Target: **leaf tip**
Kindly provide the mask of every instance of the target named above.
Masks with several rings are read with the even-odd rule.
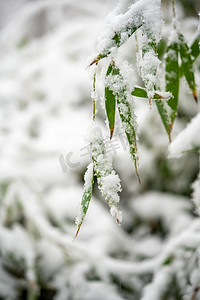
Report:
[[[135,168],[136,174],[140,185],[141,183],[142,185],[140,177],[138,170],[137,164],[139,160],[139,157],[137,157],[135,163]]]
[[[91,67],[94,63],[95,64],[97,65],[99,60],[103,58],[104,56],[103,57],[100,53],[90,64]]]
[[[171,143],[172,142],[171,135],[173,124],[173,122],[172,122],[169,127],[168,137],[169,139],[169,143]]]
[[[80,230],[81,226],[81,224],[80,224],[77,229],[76,233],[74,237],[73,241],[74,243],[76,239]]]
[[[114,131],[114,129],[110,129],[110,141],[112,139]]]
[[[140,185],[141,183],[142,185],[141,181],[137,168],[136,170],[136,174]]]
[[[197,93],[196,91],[193,91],[193,96],[196,103],[198,102]]]

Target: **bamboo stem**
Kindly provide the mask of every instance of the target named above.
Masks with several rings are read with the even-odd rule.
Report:
[[[92,113],[92,118],[94,122],[95,119],[96,108],[95,97],[96,83],[96,73],[94,73],[93,84],[93,91],[92,104],[93,108]]]

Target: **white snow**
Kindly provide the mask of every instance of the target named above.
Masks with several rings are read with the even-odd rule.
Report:
[[[0,67],[0,228],[0,297],[12,300],[21,299],[20,289],[42,292],[41,282],[57,293],[50,298],[57,300],[76,299],[114,299],[118,300],[131,299],[158,299],[163,291],[170,286],[171,275],[176,274],[184,295],[190,287],[192,296],[193,285],[198,284],[199,257],[200,229],[199,217],[192,215],[195,209],[189,198],[181,195],[189,193],[189,188],[196,169],[196,160],[183,157],[178,161],[169,162],[165,159],[168,141],[156,110],[149,110],[142,98],[133,105],[130,93],[137,80],[135,65],[135,48],[127,44],[125,46],[129,62],[124,62],[123,49],[117,54],[116,63],[120,68],[128,92],[127,96],[130,106],[134,107],[133,120],[137,116],[140,151],[140,167],[142,186],[136,182],[133,163],[128,155],[127,141],[121,140],[117,134],[122,132],[118,114],[116,118],[116,138],[119,145],[114,156],[106,152],[106,142],[109,138],[104,124],[105,114],[97,100],[97,114],[95,123],[88,127],[92,114],[91,92],[92,88],[92,77],[84,67],[88,56],[95,52],[97,39],[103,27],[107,13],[114,8],[108,19],[110,23],[100,39],[99,49],[103,51],[110,43],[115,28],[123,31],[121,37],[124,42],[128,38],[122,29],[133,21],[138,23],[144,16],[158,41],[162,25],[161,18],[156,16],[160,11],[160,1],[139,0],[135,5],[130,1],[100,0],[61,0],[41,1],[29,1],[19,13],[13,16],[9,24],[1,30],[0,41],[1,62]],[[103,176],[98,181],[101,193],[107,198],[111,213],[119,222],[123,221],[120,227],[115,223],[102,199],[95,183],[94,193],[87,216],[77,240],[73,242],[76,227],[74,222],[81,200],[83,189],[83,176],[88,164],[89,169],[85,176],[86,182],[85,189],[89,188],[92,169],[91,158],[88,149],[91,143],[96,159],[94,163]],[[200,136],[195,127],[186,134],[189,144],[184,145],[184,136],[177,145],[178,152],[182,152],[181,146],[194,145]],[[186,115],[191,117],[197,108],[192,110],[183,86],[181,92],[180,105]],[[193,200],[198,213],[199,199],[199,177],[193,186]],[[108,62],[102,61],[96,69],[98,81],[104,78]],[[174,135],[178,135],[185,125],[185,120],[177,118]],[[98,98],[103,98],[103,86],[99,81],[97,86]],[[66,157],[71,152],[70,162],[77,167],[70,167]],[[122,185],[123,190],[120,194],[120,212],[117,206]],[[58,159],[62,155],[63,169]],[[83,139],[86,131],[88,138]],[[169,260],[169,265],[162,265]],[[190,26],[188,37],[192,31]]]
[[[199,135],[200,129],[200,113],[198,113],[191,121],[187,126],[176,138],[169,146],[169,156],[172,157],[177,157],[181,156],[184,152],[194,151],[199,149],[200,147],[200,133]]]

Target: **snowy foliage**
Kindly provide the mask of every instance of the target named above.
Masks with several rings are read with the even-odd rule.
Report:
[[[165,66],[166,58],[165,53],[170,41],[176,40],[172,37],[171,9],[163,2],[163,18],[160,9],[160,1],[139,0],[135,3],[131,1],[79,0],[61,0],[41,1],[29,1],[18,13],[12,15],[8,24],[1,29],[0,42],[1,61],[0,68],[0,154],[0,300],[16,300],[21,299],[36,300],[126,300],[199,299],[200,239],[200,210],[199,165],[198,154],[193,152],[199,149],[199,113],[186,77],[181,74],[179,82],[179,102],[176,109],[172,98],[173,90],[166,90]],[[180,18],[181,29],[190,47],[200,34],[195,32],[199,25],[197,14],[191,18],[185,15],[184,7],[177,1],[177,14]],[[84,67],[88,56],[95,52],[97,42],[99,54],[108,55],[89,68],[96,77],[95,91],[92,95],[96,101],[94,126],[88,126],[92,110],[90,97],[92,84],[88,72]],[[163,129],[159,114],[153,105],[159,101],[163,102],[170,122],[173,116],[172,143],[169,148],[170,160],[168,156],[168,139]],[[108,94],[117,101],[115,118],[108,121],[105,102],[105,87],[109,90]],[[198,56],[192,63],[197,85],[196,92],[199,97],[200,63]],[[152,52],[153,44],[144,55],[144,45],[148,45],[147,30],[158,44],[158,52]],[[77,226],[83,222],[85,208],[87,213],[77,239],[73,242],[76,229],[74,222],[82,204]],[[112,213],[120,221],[123,212],[123,220],[120,226],[110,217],[107,201]],[[142,184],[140,185],[133,166],[138,167]],[[136,39],[131,35],[134,26],[139,26]],[[110,141],[110,124],[115,124],[112,138]],[[144,63],[150,55],[154,60],[149,64]],[[112,39],[118,29],[120,39]],[[113,9],[105,25],[105,17]],[[88,136],[84,143],[83,137],[86,131]],[[150,110],[148,104],[149,97],[152,103]],[[8,0],[3,4],[12,6]],[[90,206],[87,198],[91,195]],[[178,160],[171,156],[181,156]],[[182,62],[179,55],[179,68]],[[182,155],[183,151],[191,154]],[[139,57],[138,65],[135,57]],[[191,197],[191,183],[193,190]]]

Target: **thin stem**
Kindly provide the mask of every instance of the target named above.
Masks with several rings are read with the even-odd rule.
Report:
[[[95,119],[95,114],[96,108],[95,97],[96,83],[96,73],[94,73],[93,84],[93,88],[92,103],[93,109],[92,114],[92,118],[94,122]]]
[[[173,19],[173,26],[175,30],[176,28],[176,7],[175,0],[172,0],[172,5]]]

